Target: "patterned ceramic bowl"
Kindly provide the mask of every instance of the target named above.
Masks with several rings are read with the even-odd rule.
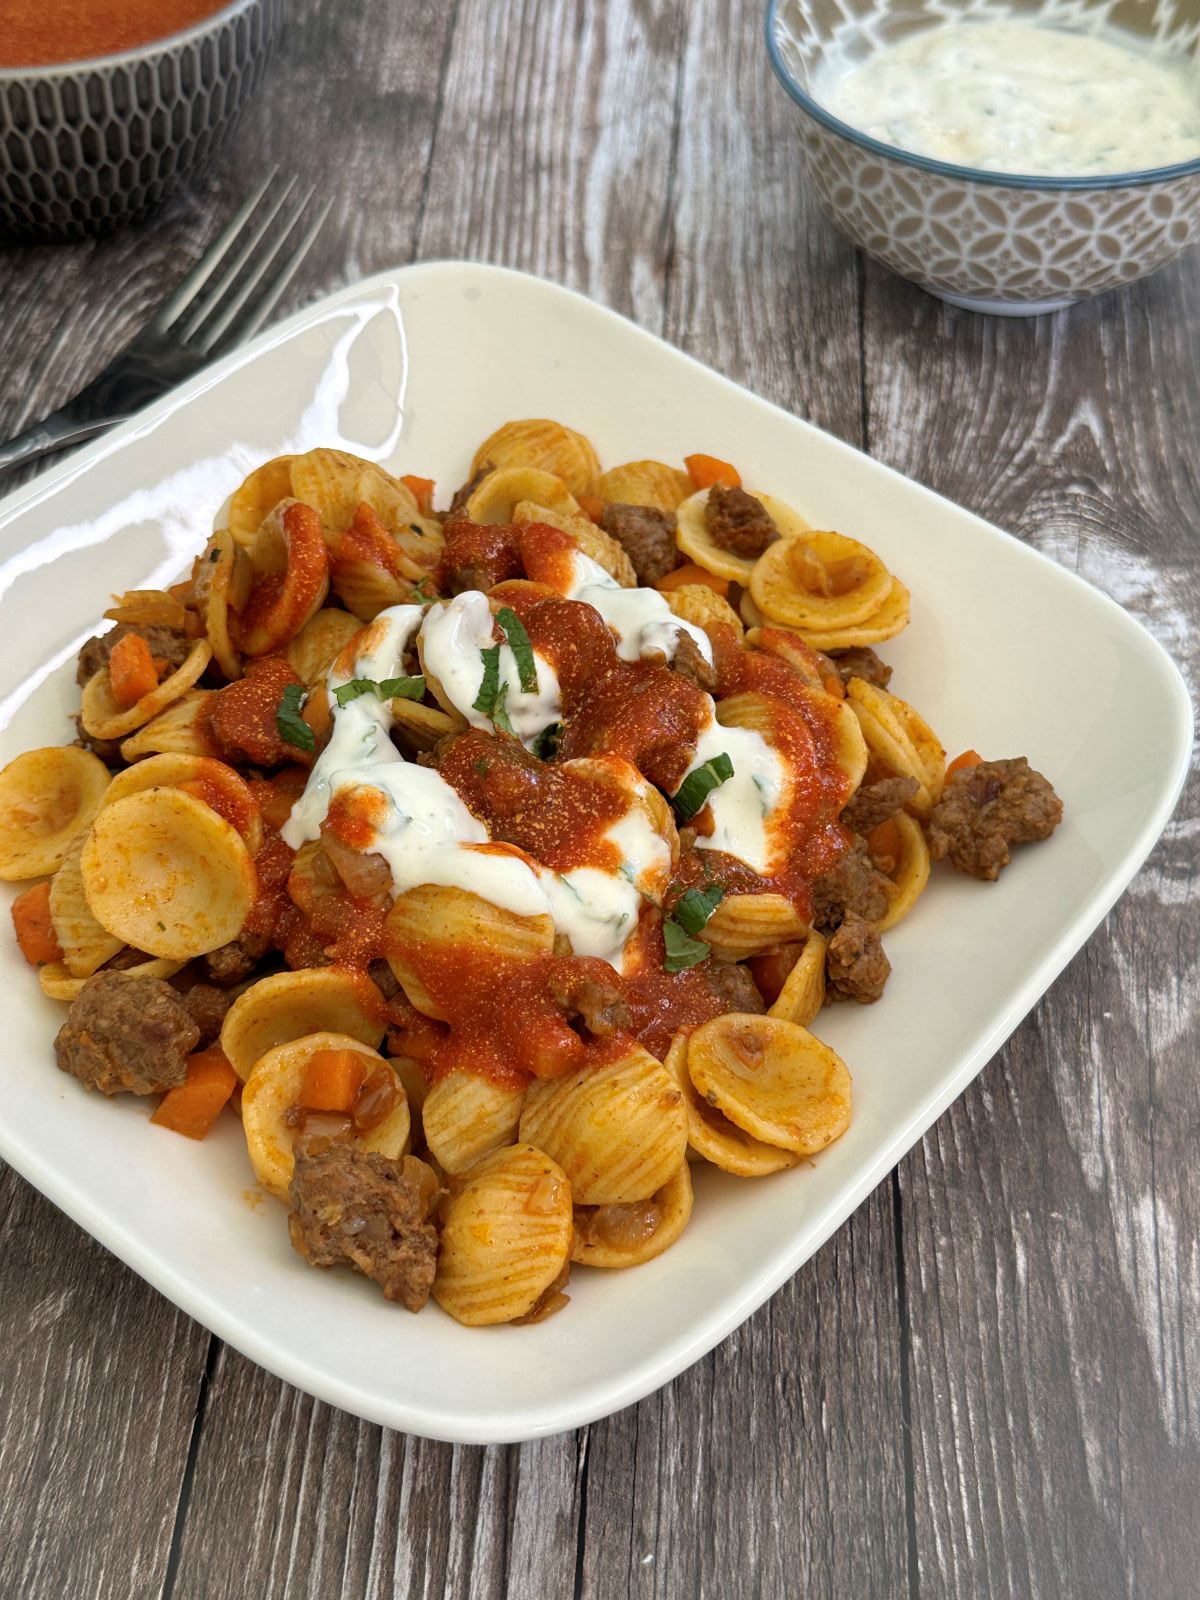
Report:
[[[1129,283],[1169,262],[1200,234],[1200,159],[1148,171],[1081,178],[1011,176],[948,164],[883,144],[836,119],[812,97],[811,87],[823,62],[847,52],[852,58],[936,22],[990,15],[1077,23],[1082,8],[1156,41],[1169,41],[1180,55],[1191,56],[1200,37],[1200,0],[1082,0],[1016,0],[1012,5],[968,0],[771,0],[767,13],[767,42],[772,66],[798,108],[809,176],[828,211],[855,243],[898,273],[955,305],[1015,316],[1048,311]]]
[[[192,28],[120,54],[80,62],[0,70],[0,230],[27,239],[56,240],[100,232],[143,214],[182,182],[200,173],[215,155],[259,85],[281,24],[285,0],[232,0]]]

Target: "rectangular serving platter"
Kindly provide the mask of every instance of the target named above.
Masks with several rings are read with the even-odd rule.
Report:
[[[473,446],[506,418],[552,416],[588,434],[605,463],[706,451],[738,462],[745,481],[790,501],[816,526],[840,528],[872,546],[913,591],[911,627],[881,651],[896,669],[892,687],[922,712],[951,752],[971,745],[994,757],[1023,754],[1052,778],[1067,807],[1064,825],[988,886],[940,869],[912,916],[885,938],[895,973],[879,1005],[831,1007],[815,1025],[852,1071],[856,1106],[849,1132],[815,1161],[757,1183],[697,1168],[694,1217],[679,1243],[660,1259],[627,1273],[575,1272],[568,1309],[538,1327],[465,1330],[432,1306],[414,1318],[350,1273],[314,1273],[290,1248],[281,1207],[257,1195],[235,1118],[200,1145],[149,1125],[145,1102],[103,1100],[56,1070],[51,1043],[64,1011],[43,997],[11,938],[0,939],[9,1049],[0,1154],[76,1221],[187,1312],[279,1377],[367,1419],[432,1438],[479,1443],[532,1438],[589,1422],[643,1397],[713,1348],[808,1259],[974,1077],[1102,920],[1168,821],[1188,767],[1192,717],[1185,685],[1159,645],[1109,598],[989,524],[741,388],[606,309],[534,278],[486,266],[435,262],[384,273],[311,306],[0,503],[0,757],[73,738],[74,654],[115,591],[170,582],[187,569],[223,500],[249,470],[272,455],[331,444],[437,480],[444,492],[464,479]]]

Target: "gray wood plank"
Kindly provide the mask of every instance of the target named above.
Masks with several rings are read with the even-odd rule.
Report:
[[[1199,1116],[1200,990],[1197,986],[1197,786],[1194,777],[1175,820],[1131,891],[1005,1050],[900,1168],[914,1448],[915,1525],[922,1596],[1176,1596],[1195,1592],[1200,1553],[1200,1435],[1196,1414],[1196,1375],[1200,1367],[1200,1286],[1195,1251],[1200,1205],[1190,1150]],[[865,313],[868,435],[873,453],[995,519],[1089,578],[1142,618],[1181,663],[1194,689],[1200,676],[1200,573],[1197,568],[1196,295],[1200,266],[1195,256],[1133,292],[1030,324],[990,321],[951,311],[870,268]]]
[[[148,1600],[161,1594],[209,1336],[91,1240],[7,1168],[0,1167],[0,1482],[4,1534],[0,1539],[0,1595],[39,1600],[70,1594],[102,1600]]]

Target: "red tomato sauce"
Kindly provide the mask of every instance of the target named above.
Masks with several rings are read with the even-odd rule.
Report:
[[[0,67],[32,66],[90,59],[124,51],[181,31],[222,9],[229,0],[6,0],[0,31]]]

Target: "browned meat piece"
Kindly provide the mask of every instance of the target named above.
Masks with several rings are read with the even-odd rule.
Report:
[[[138,633],[145,639],[154,658],[167,661],[172,667],[178,667],[189,653],[193,643],[182,633],[157,625],[137,627],[122,623],[115,626],[108,632],[94,636],[83,645],[79,653],[77,672],[77,684],[83,685],[102,668],[107,667],[114,645],[129,633]]]
[[[520,527],[509,524],[477,524],[460,517],[444,524],[444,543],[436,578],[437,588],[444,593],[457,594],[470,590],[488,590],[501,582],[523,575],[523,566],[520,551]]]
[[[217,985],[231,986],[248,977],[269,947],[268,941],[258,936],[245,934],[205,955],[203,959],[206,977]]]
[[[845,685],[853,677],[857,677],[877,687],[886,688],[892,675],[892,667],[883,662],[873,649],[865,646],[831,653],[830,658]]]
[[[163,980],[126,977],[117,972],[101,972],[89,979],[73,1003],[55,1042],[58,1066],[88,1086],[108,1095],[126,1092],[143,1095],[161,1092],[185,1082],[187,1055],[195,1049],[201,1033],[180,996]]]
[[[199,1030],[198,1048],[204,1048],[215,1041],[219,1036],[225,1016],[232,1002],[230,995],[224,990],[205,983],[196,983],[181,994],[184,1005]]]
[[[562,1009],[568,1021],[579,1020],[591,1035],[602,1038],[631,1027],[632,1021],[628,1005],[619,989],[606,983],[578,977],[572,972],[553,971],[547,985],[550,998]]]
[[[814,880],[812,886],[813,926],[821,930],[837,929],[848,916],[855,915],[868,922],[878,922],[885,914],[889,901],[886,877],[874,867],[862,837],[854,836],[850,847],[829,872]]]
[[[829,942],[826,953],[827,998],[834,1000],[854,1000],[860,1003],[872,1003],[880,998],[891,970],[890,962],[883,950],[878,930],[870,922],[849,913]]]
[[[436,1270],[437,1232],[429,1220],[438,1191],[434,1173],[423,1163],[408,1155],[399,1162],[341,1141],[311,1154],[298,1149],[290,1190],[289,1234],[294,1248],[313,1266],[328,1267],[344,1262],[380,1285],[386,1298],[418,1312],[428,1299]]]
[[[387,961],[378,959],[371,962],[368,967],[368,975],[380,991],[386,1002],[394,999],[400,992],[401,987]]]
[[[653,586],[677,565],[678,553],[675,541],[675,518],[657,508],[616,503],[605,506],[600,524],[627,552],[640,585]]]
[[[931,818],[928,835],[931,856],[938,860],[948,857],[958,870],[983,880],[994,881],[1010,859],[1010,844],[1047,838],[1062,819],[1063,804],[1046,778],[1031,767],[1025,757],[985,762],[958,771],[951,777]]]
[[[485,477],[494,469],[492,463],[483,463],[473,476],[455,491],[450,504],[448,515],[461,511],[475,490]]]
[[[722,1003],[727,1011],[758,1014],[766,1013],[766,1006],[749,969],[735,962],[727,962],[713,959],[708,961],[702,970],[708,986]]]
[[[756,558],[779,537],[778,529],[760,501],[740,488],[716,484],[711,487],[705,506],[705,518],[707,530],[714,542],[722,548],[739,557]]]
[[[681,633],[677,639],[675,654],[671,664],[674,670],[691,681],[700,689],[708,693],[714,693],[718,685],[718,673],[716,667],[706,660],[699,646],[689,635]]]
[[[911,777],[890,777],[860,787],[841,814],[841,821],[856,833],[864,836],[899,812],[919,789],[918,781]]]
[[[94,754],[108,766],[115,767],[124,765],[120,751],[121,740],[100,739],[87,733],[84,727],[81,713],[76,715],[75,722],[77,733],[76,743],[84,749]]]

